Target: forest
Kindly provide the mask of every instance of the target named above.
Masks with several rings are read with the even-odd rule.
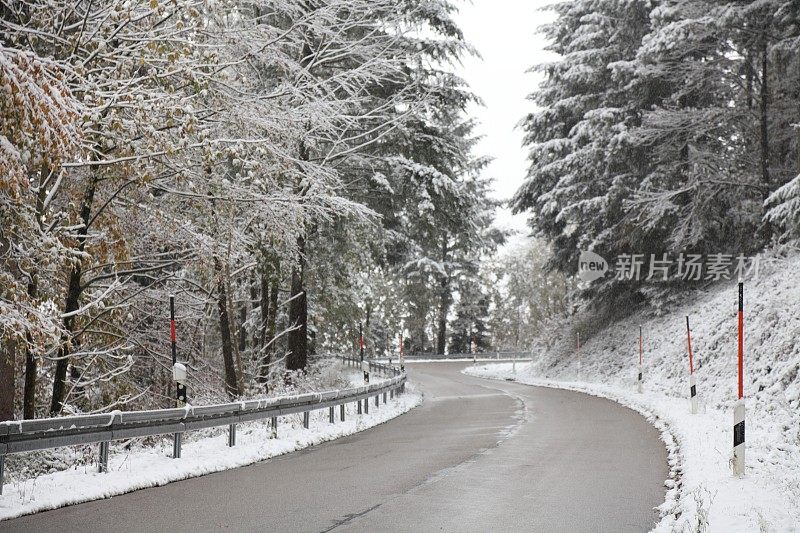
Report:
[[[530,97],[538,108],[522,120],[531,168],[512,202],[516,211],[529,213],[533,231],[552,246],[545,268],[568,275],[577,273],[580,251],[592,250],[610,261],[624,254],[674,258],[681,253],[704,255],[716,254],[729,262],[741,256],[753,256],[771,245],[796,239],[800,220],[800,14],[800,3],[790,0],[726,1],[710,0],[577,0],[555,4],[555,21],[541,28],[558,60],[532,67],[546,79]],[[578,289],[579,296],[601,316],[618,319],[638,304],[662,308],[687,284],[680,278],[657,284],[609,276]]]
[[[124,0],[77,2],[69,0],[18,0],[0,6],[0,380],[0,420],[173,405],[169,296],[174,296],[178,360],[188,365],[190,398],[196,402],[265,394],[275,383],[289,382],[319,354],[352,351],[362,329],[370,353],[420,352],[444,352],[447,343],[469,344],[471,321],[459,306],[461,321],[450,320],[461,294],[477,291],[480,259],[502,242],[503,234],[491,227],[495,204],[488,196],[489,180],[479,174],[487,158],[474,154],[474,124],[464,110],[476,98],[448,66],[473,52],[451,17],[454,7],[446,0]]]
[[[0,6],[0,419],[168,406],[172,401],[169,296],[175,297],[178,359],[187,363],[192,398],[203,402],[263,394],[291,382],[323,354],[355,352],[362,334],[367,355],[458,352],[548,348],[550,334],[581,313],[593,316],[596,327],[643,307],[664,310],[689,283],[677,276],[660,283],[609,276],[587,284],[576,280],[580,252],[590,250],[610,260],[629,253],[658,258],[683,253],[747,257],[798,237],[800,195],[800,4],[790,0],[574,0],[552,4],[553,21],[539,27],[556,59],[531,66],[543,81],[530,89],[534,111],[520,115],[530,170],[509,205],[528,217],[532,237],[512,251],[504,249],[508,234],[496,226],[492,179],[485,170],[492,154],[477,153],[479,126],[467,109],[481,102],[453,67],[475,51],[455,21],[458,5],[447,0],[20,0]]]

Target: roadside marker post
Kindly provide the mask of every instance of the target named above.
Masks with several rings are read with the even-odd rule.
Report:
[[[369,365],[364,359],[364,354],[365,350],[364,347],[363,328],[363,324],[359,324],[359,339],[360,361],[364,379],[364,384],[369,384],[370,376],[369,369]]]
[[[743,476],[745,472],[745,403],[743,393],[743,381],[744,329],[743,304],[743,283],[739,281],[738,288],[738,355],[738,398],[734,410],[733,445],[733,471],[736,476]]]
[[[643,347],[642,328],[643,327],[639,326],[639,356],[638,379],[638,393],[643,393]]]
[[[175,299],[174,295],[169,295],[170,309],[170,334],[173,369],[173,379],[176,383],[176,406],[181,407],[185,406],[187,402],[186,384],[187,378],[187,371],[185,365],[177,362],[177,341],[175,311]],[[182,437],[182,433],[175,433],[173,436],[173,459],[181,458]]]
[[[696,379],[694,374],[693,361],[693,354],[690,328],[689,321],[689,317],[687,314],[686,319],[687,341],[689,361],[690,400],[691,406],[691,414],[697,414],[698,406]]]

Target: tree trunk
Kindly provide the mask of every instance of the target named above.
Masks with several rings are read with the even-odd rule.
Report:
[[[219,318],[224,368],[224,378],[226,391],[230,397],[235,398],[240,395],[239,382],[234,355],[233,339],[230,322],[227,300],[227,289],[224,278],[222,266],[219,259],[215,257],[214,262],[217,279],[217,305]]]
[[[37,365],[35,354],[30,345],[30,339],[26,350],[25,367],[25,380],[23,398],[23,418],[27,420],[34,419],[35,415],[36,389]]]
[[[33,339],[30,332],[26,333],[27,344],[25,352],[25,380],[23,396],[23,418],[28,420],[35,418],[36,381],[37,373],[37,363],[33,347]],[[33,301],[37,297],[38,289],[35,279],[28,286],[28,293]]]
[[[301,236],[297,240],[298,246],[299,264],[293,267],[292,272],[289,315],[289,324],[293,328],[288,334],[288,347],[289,353],[286,359],[286,370],[304,370],[307,363],[307,322],[308,318],[307,311],[307,301],[304,283],[305,257],[305,238]]]
[[[768,67],[768,48],[766,34],[762,38],[762,47],[761,52],[762,58],[762,74],[760,96],[760,107],[761,115],[760,120],[761,140],[761,164],[762,182],[764,186],[764,199],[769,195],[770,185],[770,150],[768,134],[769,102]]]
[[[63,323],[66,332],[61,341],[54,376],[50,411],[52,415],[58,415],[62,410],[66,392],[66,378],[69,361],[69,356],[72,348],[75,316],[71,315],[64,318]],[[78,237],[78,252],[84,252],[87,238],[91,212],[97,184],[96,169],[92,169],[93,173],[82,203],[80,216],[83,226]],[[64,313],[69,314],[79,310],[79,302],[83,289],[81,285],[82,266],[79,260],[71,269],[69,277],[69,283],[65,301]]]
[[[449,287],[449,281],[448,277],[445,273],[440,280],[440,301],[438,322],[437,335],[437,354],[444,354],[446,349],[447,320],[447,316],[449,309],[450,300]],[[441,259],[443,266],[446,261],[448,252],[447,245],[447,236],[444,236],[441,249],[442,253]]]
[[[13,338],[0,338],[0,421],[14,420],[15,375],[16,342]]]
[[[257,274],[251,281],[250,290],[250,300],[251,308],[254,310],[259,300],[259,292],[258,294],[259,282]],[[260,338],[259,336],[261,328],[253,326],[251,334],[251,352],[255,358],[257,355],[260,344]]]
[[[262,268],[261,279],[261,306],[262,342],[261,346],[262,354],[262,360],[259,379],[260,383],[264,384],[267,392],[269,392],[268,385],[272,356],[275,350],[274,344],[276,329],[278,306],[278,292],[280,277],[280,263],[276,260],[272,260]]]
[[[248,310],[247,305],[247,301],[243,301],[239,308],[239,318],[238,341],[238,349],[240,354],[244,353],[247,348],[247,332],[245,324],[247,320]]]
[[[36,355],[33,350],[33,339],[31,334],[27,331],[26,336],[27,343],[25,351],[25,380],[23,396],[23,419],[35,419],[37,364]],[[47,193],[47,188],[43,186],[44,181],[50,177],[52,171],[48,165],[43,165],[40,171],[39,186],[36,205],[36,216],[40,229],[44,230],[43,225],[44,203]],[[31,301],[35,301],[38,297],[38,279],[36,274],[34,273],[27,289]]]

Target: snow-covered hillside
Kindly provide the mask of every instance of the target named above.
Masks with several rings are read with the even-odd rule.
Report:
[[[515,378],[528,383],[571,388],[606,396],[644,412],[666,432],[665,441],[676,440],[672,466],[675,479],[667,482],[669,490],[662,529],[697,530],[709,525],[711,531],[752,530],[787,531],[800,525],[800,418],[800,255],[793,253],[786,257],[772,259],[758,278],[745,284],[745,394],[747,410],[747,467],[744,479],[734,479],[729,467],[732,447],[733,406],[736,400],[737,308],[737,283],[715,285],[688,295],[683,303],[664,316],[632,316],[595,333],[577,353],[573,332],[567,327],[549,351],[535,354],[531,365],[518,365],[516,375],[509,364],[470,369],[470,373],[492,377]],[[698,392],[702,401],[699,415],[689,414],[688,360],[685,316],[690,315]],[[644,394],[636,393],[639,325],[644,337]]]

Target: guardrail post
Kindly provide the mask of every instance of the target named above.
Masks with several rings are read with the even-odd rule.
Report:
[[[310,412],[306,410],[303,414],[303,426],[305,429],[309,429],[310,421]]]
[[[386,404],[387,402],[387,393],[385,392],[383,392],[383,403]]]
[[[369,414],[369,399],[368,397],[363,399],[364,413],[365,414]]]
[[[278,421],[277,417],[272,417],[270,420],[270,427],[271,429],[270,434],[270,438],[277,438],[278,434]]]
[[[390,398],[393,399],[394,399],[394,389],[391,389],[390,392]]]
[[[109,448],[110,444],[108,441],[100,442],[99,460],[98,469],[99,473],[108,473],[108,468]]]
[[[173,456],[172,454],[173,459],[178,459],[181,457],[182,439],[182,433],[175,433],[173,437]]]
[[[379,406],[380,398],[380,394],[379,394],[375,396],[375,407],[378,408]]]
[[[362,414],[362,404],[360,399],[356,401],[357,407],[357,414]]]
[[[3,495],[4,473],[4,467],[5,455],[1,454],[0,455],[0,495]]]
[[[234,447],[236,444],[236,431],[237,429],[236,424],[230,424],[228,430],[229,428],[228,435],[228,447]]]
[[[334,422],[335,424],[335,413],[334,408],[335,407],[331,406],[329,408],[329,423],[333,424]]]
[[[346,411],[345,407],[346,407],[344,403],[340,405],[340,419],[341,421],[345,421],[345,411]]]

